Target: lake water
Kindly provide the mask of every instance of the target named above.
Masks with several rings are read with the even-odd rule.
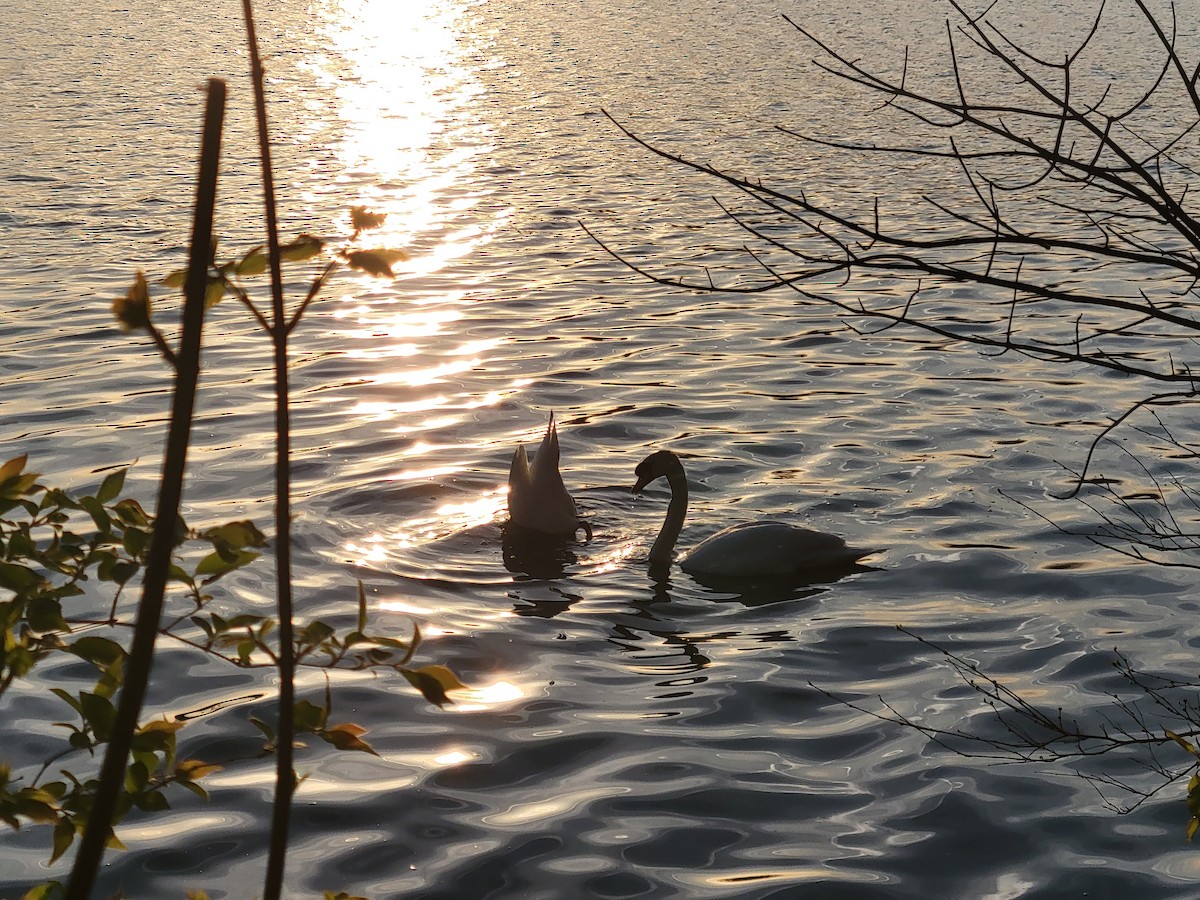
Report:
[[[397,674],[337,673],[336,714],[364,725],[380,756],[301,750],[287,895],[343,890],[373,898],[1155,898],[1200,896],[1200,862],[1186,841],[1182,784],[1121,817],[1067,769],[970,760],[833,702],[819,688],[940,727],[987,731],[993,717],[939,653],[894,628],[903,624],[1037,700],[1097,724],[1112,705],[1114,645],[1142,665],[1185,675],[1195,668],[1197,593],[1187,572],[1140,564],[1059,532],[1095,521],[1086,507],[1049,500],[1107,416],[1139,396],[1143,386],[1064,366],[930,349],[918,335],[862,342],[824,310],[783,295],[689,295],[648,284],[606,255],[579,226],[654,264],[716,259],[739,242],[709,198],[720,186],[660,162],[624,137],[599,111],[689,154],[859,202],[919,175],[892,159],[855,169],[771,131],[777,123],[836,135],[862,105],[816,74],[782,11],[867,58],[933,64],[949,9],[936,4],[702,0],[272,0],[259,5],[285,231],[346,238],[353,204],[389,213],[373,242],[410,251],[394,282],[340,273],[294,335],[297,566],[300,616],[352,622],[356,578],[368,587],[374,626],[404,635],[416,620],[428,639],[421,659],[451,665],[471,687],[444,711],[424,704]],[[226,77],[232,86],[217,228],[230,255],[262,242],[240,4],[83,0],[51,15],[38,0],[6,0],[0,54],[0,441],[56,484],[92,484],[103,467],[132,463],[130,489],[151,502],[170,383],[148,343],[116,331],[108,309],[139,267],[159,276],[182,264],[205,78]],[[249,714],[271,718],[271,680],[163,646],[155,672],[152,712],[192,715],[184,746],[191,755],[230,766],[208,779],[211,801],[179,796],[172,813],[128,821],[103,875],[103,895],[253,897],[260,891],[274,769],[261,758]],[[634,465],[662,446],[684,455],[693,487],[686,543],[735,521],[783,517],[885,549],[874,570],[791,593],[715,592],[677,571],[666,584],[648,576],[645,555],[666,509],[665,489],[631,497]],[[270,517],[270,349],[236,305],[212,313],[186,502],[192,524]],[[501,552],[505,478],[514,445],[537,441],[552,409],[559,422],[565,477],[596,537],[533,578]],[[64,871],[45,867],[46,832],[0,832],[0,896]],[[4,725],[31,755],[65,710],[35,686],[17,686],[5,697]],[[1093,5],[1069,0],[1039,8],[1001,3],[999,15],[1051,45],[1078,33]],[[223,582],[225,607],[269,610],[272,575],[265,561]],[[86,671],[48,665],[41,682],[81,689]],[[312,671],[299,688],[319,701],[325,681]],[[921,216],[915,190],[896,211]]]

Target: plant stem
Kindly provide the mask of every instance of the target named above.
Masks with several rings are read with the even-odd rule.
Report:
[[[112,733],[108,742],[91,813],[87,819],[66,892],[67,900],[88,900],[111,829],[150,674],[156,633],[162,612],[168,573],[174,548],[200,365],[201,334],[208,272],[212,261],[212,229],[226,96],[225,81],[209,79],[183,315],[170,422],[155,520],[143,581],[143,591]]]
[[[295,669],[290,541],[290,446],[288,360],[287,348],[288,326],[285,314],[277,217],[265,99],[264,74],[259,53],[251,0],[242,0],[246,25],[263,181],[268,254],[272,294],[272,320],[270,333],[273,341],[276,388],[275,426],[276,433],[275,512],[278,618],[279,622],[279,715],[276,745],[276,790],[272,814],[270,843],[263,900],[278,900],[281,894],[289,834],[291,802],[295,790],[294,751]]]

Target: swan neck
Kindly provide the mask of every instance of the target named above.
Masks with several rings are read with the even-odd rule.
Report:
[[[653,564],[671,563],[673,549],[682,530],[688,506],[688,489],[686,477],[682,471],[672,471],[667,476],[671,492],[671,498],[662,528],[650,551],[649,562]]]

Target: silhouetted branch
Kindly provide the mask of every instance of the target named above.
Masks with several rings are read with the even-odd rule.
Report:
[[[1083,365],[1153,384],[1151,394],[1118,414],[1095,437],[1067,497],[1078,497],[1090,481],[1096,449],[1147,409],[1195,401],[1200,385],[1188,360],[1200,342],[1200,223],[1189,191],[1200,119],[1199,63],[1188,63],[1180,53],[1174,11],[1161,23],[1141,0],[1135,0],[1157,53],[1144,57],[1146,83],[1130,91],[1115,77],[1106,81],[1089,67],[1088,52],[1103,30],[1104,6],[1100,6],[1082,38],[1056,60],[1022,45],[990,22],[986,11],[976,16],[949,0],[960,20],[946,23],[945,59],[951,87],[925,88],[913,74],[907,50],[894,77],[867,57],[842,51],[790,17],[783,18],[815,51],[815,67],[880,102],[870,117],[896,112],[913,125],[913,139],[884,142],[823,137],[780,126],[779,132],[814,146],[866,156],[899,156],[954,164],[966,197],[918,196],[935,220],[915,226],[911,215],[893,221],[879,198],[861,215],[811,193],[733,172],[646,139],[604,112],[629,139],[661,158],[722,183],[743,202],[715,201],[746,243],[728,254],[746,265],[735,268],[704,266],[697,276],[684,263],[669,268],[635,258],[585,226],[587,233],[610,255],[653,283],[686,291],[747,294],[791,290],[805,305],[824,305],[858,335],[873,337],[898,327],[924,332],[942,344],[969,344],[989,355],[1017,354],[1048,363]],[[1200,548],[1194,540],[1169,540],[1192,526],[1168,515],[1143,535],[1136,532],[1136,515],[1107,533],[1142,545],[1133,554]],[[894,293],[855,290],[860,277],[909,285]]]

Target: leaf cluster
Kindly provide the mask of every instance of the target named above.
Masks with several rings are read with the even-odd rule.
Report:
[[[0,821],[16,830],[27,824],[52,825],[51,863],[61,858],[87,823],[98,781],[60,765],[71,754],[94,757],[111,736],[128,650],[119,641],[95,632],[100,627],[115,635],[131,627],[123,594],[143,571],[155,521],[134,498],[123,497],[126,469],[109,472],[94,490],[75,491],[46,487],[21,455],[0,466],[0,700],[16,679],[27,678],[47,657],[69,654],[91,665],[96,679],[87,690],[47,689],[64,703],[69,715],[55,724],[65,732],[65,746],[30,777],[16,777],[9,762],[0,760]],[[255,561],[269,540],[252,522],[241,520],[196,531],[179,519],[172,532],[175,555],[169,575],[187,612],[163,621],[159,635],[239,667],[273,666],[278,658],[276,619],[249,613],[225,615],[211,608],[213,584]],[[359,582],[355,626],[347,631],[317,619],[295,630],[294,655],[299,663],[320,668],[390,668],[401,674],[430,702],[440,706],[450,702],[447,692],[463,686],[451,670],[441,665],[412,666],[421,638],[418,626],[406,641],[370,629],[365,589]],[[134,810],[153,814],[170,808],[167,791],[173,784],[207,798],[200,781],[223,766],[177,754],[177,735],[185,722],[154,719],[137,730],[113,824]],[[301,698],[294,707],[297,734],[315,735],[337,749],[373,753],[362,725],[331,720],[333,700],[327,683],[323,704]],[[272,725],[251,717],[272,748],[276,736]],[[54,896],[49,881],[27,896]],[[96,598],[107,588],[107,609],[96,612]],[[122,848],[115,831],[110,828],[106,846]]]
[[[394,278],[394,264],[411,258],[406,251],[394,248],[362,248],[348,243],[339,249],[312,280],[306,296],[288,318],[277,325],[272,324],[252,299],[247,280],[268,272],[270,268],[270,256],[267,248],[261,245],[220,262],[216,261],[217,249],[214,243],[205,291],[205,308],[211,308],[227,297],[232,297],[242,304],[265,331],[274,335],[280,328],[285,336],[295,328],[328,279],[342,264],[374,277]],[[125,295],[112,301],[112,311],[122,331],[146,331],[164,358],[174,367],[178,365],[175,353],[153,320],[150,288],[143,272],[139,271]],[[314,260],[327,250],[326,239],[302,232],[292,240],[279,246],[279,263],[302,263]],[[384,224],[387,214],[372,211],[363,206],[354,206],[349,213],[353,230],[350,242],[356,241],[363,232],[378,228]],[[185,288],[188,270],[182,267],[169,273],[157,282],[164,287],[181,290]]]

